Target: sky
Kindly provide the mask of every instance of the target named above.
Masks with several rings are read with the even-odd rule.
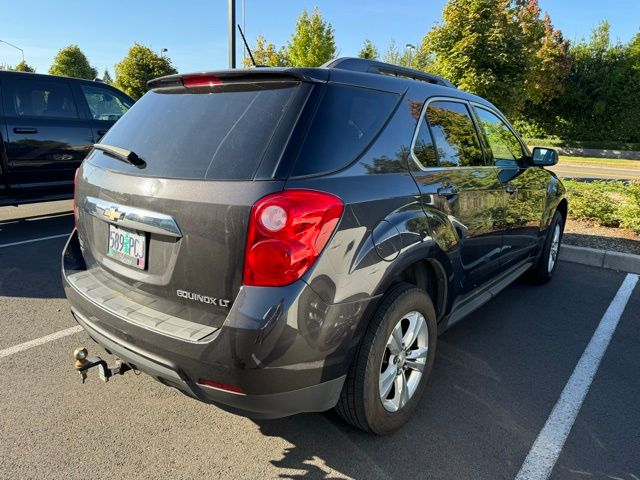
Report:
[[[46,73],[57,51],[70,43],[79,45],[100,73],[106,68],[113,74],[113,65],[122,59],[134,41],[158,51],[164,47],[179,72],[189,72],[219,69],[228,67],[227,30],[227,0],[185,0],[181,1],[157,0],[113,0],[101,3],[75,0],[31,0],[27,3],[13,0],[0,0],[0,39],[15,44],[24,50],[25,60],[39,72]],[[245,0],[245,28],[251,46],[259,33],[278,46],[285,44],[293,31],[297,17],[304,8],[311,10],[315,5],[334,28],[340,56],[355,56],[367,38],[373,41],[382,53],[393,39],[400,48],[408,43],[417,44],[428,30],[440,21],[445,0],[285,0]],[[587,39],[592,28],[602,20],[609,20],[613,38],[626,42],[640,31],[640,0],[539,0],[542,9],[548,11],[554,24],[570,40]],[[0,42],[0,63],[14,64],[20,61],[20,52]],[[237,21],[242,24],[242,0],[237,0]],[[238,46],[238,58],[243,54]]]

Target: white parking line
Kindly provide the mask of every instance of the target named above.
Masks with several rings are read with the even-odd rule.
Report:
[[[564,445],[603,357],[634,288],[639,280],[638,275],[628,274],[625,278],[616,295],[601,320],[597,328],[574,370],[544,426],[538,436],[517,475],[516,480],[543,480],[549,477]]]
[[[0,351],[0,359],[23,351],[70,335],[78,333],[82,331],[82,327],[78,325],[67,329],[56,332],[52,334],[35,339]]]
[[[4,244],[0,244],[0,248],[10,247],[13,246],[25,244],[42,241],[58,238],[64,237],[68,237],[71,233],[66,233],[64,234],[55,235],[51,236],[43,237],[27,240],[15,242]]]

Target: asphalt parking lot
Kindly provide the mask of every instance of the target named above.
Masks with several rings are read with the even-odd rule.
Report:
[[[128,374],[103,385],[94,374],[84,386],[73,369],[71,351],[84,344],[97,354],[99,350],[84,333],[66,330],[76,325],[68,310],[60,282],[59,259],[66,235],[74,225],[69,202],[0,208],[0,478],[130,479],[145,478],[350,478],[515,479],[520,470],[602,320],[627,275],[560,261],[554,281],[540,288],[519,280],[502,294],[440,337],[433,376],[415,418],[397,434],[381,438],[366,435],[342,423],[333,413],[307,414],[274,421],[251,421],[189,399],[142,375]],[[551,479],[640,479],[640,285],[636,286],[627,302],[604,356],[551,474]],[[28,349],[16,348],[45,336],[42,344]],[[66,335],[54,339],[48,335],[63,331]]]

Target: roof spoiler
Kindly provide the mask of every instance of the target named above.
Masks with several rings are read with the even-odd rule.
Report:
[[[209,72],[202,72],[187,74],[170,75],[153,79],[147,82],[148,89],[185,86],[184,80],[189,79],[195,81],[200,78],[204,81],[206,79],[212,79],[210,85],[229,83],[280,81],[293,80],[313,82],[324,81],[328,80],[328,71],[326,75],[319,75],[318,69],[314,69],[313,76],[309,75],[305,68],[269,68],[261,67],[259,68],[226,70]]]
[[[324,64],[323,67],[368,73],[381,74],[408,78],[452,88],[456,88],[454,84],[442,77],[432,74],[413,69],[391,64],[374,60],[349,57],[342,57],[330,61]]]

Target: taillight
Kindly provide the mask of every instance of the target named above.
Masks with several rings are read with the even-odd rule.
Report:
[[[74,224],[74,228],[77,228],[78,213],[77,210],[77,180],[79,169],[76,169],[74,177],[74,197],[73,202]]]
[[[313,264],[330,238],[342,214],[343,204],[339,198],[330,194],[308,190],[286,190],[264,197],[254,204],[251,213],[246,246],[243,279],[244,285],[259,286],[281,286],[289,284],[300,278]]]
[[[222,84],[222,82],[218,77],[211,75],[190,75],[186,76],[182,76],[182,80],[184,87],[190,88],[203,87],[209,86],[218,85]]]

